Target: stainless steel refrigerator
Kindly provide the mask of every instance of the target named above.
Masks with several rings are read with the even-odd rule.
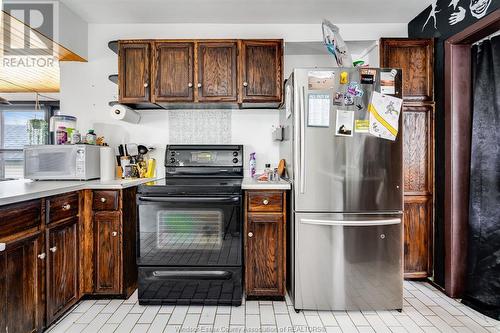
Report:
[[[369,310],[402,309],[403,295],[402,231],[403,189],[402,114],[399,118],[399,130],[395,141],[379,138],[366,132],[369,118],[368,106],[373,90],[401,98],[401,71],[390,69],[363,69],[362,74],[358,68],[296,68],[285,84],[285,103],[280,112],[280,124],[283,129],[283,140],[280,145],[280,154],[287,164],[287,173],[292,181],[291,204],[291,220],[288,226],[288,290],[296,309],[321,310]],[[345,120],[346,111],[351,111],[354,118],[354,129],[352,124],[343,127],[338,122]],[[357,90],[355,99],[348,93],[348,89]]]

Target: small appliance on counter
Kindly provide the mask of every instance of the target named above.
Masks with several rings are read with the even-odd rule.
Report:
[[[24,153],[24,178],[35,180],[87,180],[100,178],[100,146],[79,144],[80,145],[44,145],[26,146],[23,151]]]

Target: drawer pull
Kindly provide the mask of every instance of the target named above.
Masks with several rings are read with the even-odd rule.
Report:
[[[37,256],[37,257],[42,260],[44,260],[46,256],[46,253],[42,253]]]
[[[71,207],[71,205],[67,203],[63,205],[62,208],[62,209],[66,211],[70,209]]]
[[[6,247],[6,244],[4,243],[0,243],[0,252],[4,251]]]
[[[248,235],[249,238],[252,238],[253,237],[253,233],[251,232],[249,232]]]
[[[100,200],[103,204],[104,203],[108,200],[106,198],[102,197],[101,196]]]
[[[50,250],[50,251],[54,253],[57,251],[57,247],[55,246],[48,249]]]
[[[113,231],[112,234],[113,237],[116,237],[118,233],[115,231]]]
[[[269,200],[268,199],[264,199],[263,202],[264,205],[268,205],[269,204]]]
[[[248,86],[248,82],[243,82],[243,86],[246,87]]]

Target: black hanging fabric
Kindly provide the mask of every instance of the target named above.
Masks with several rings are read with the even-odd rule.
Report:
[[[472,132],[471,149],[468,253],[467,280],[466,290],[463,302],[484,314],[500,320],[500,120],[500,36],[496,36],[472,47],[473,93]]]

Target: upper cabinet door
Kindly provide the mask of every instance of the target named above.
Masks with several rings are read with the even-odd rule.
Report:
[[[150,44],[146,42],[141,44],[140,42],[134,43],[120,42],[119,47],[119,101],[123,103],[134,103],[149,102],[150,98]]]
[[[399,38],[388,39],[382,38],[380,42],[380,67],[401,68],[403,73],[403,99],[407,101],[433,102],[433,66],[434,44],[433,39],[397,39]]]
[[[191,102],[194,100],[193,95],[193,43],[189,42],[156,42],[154,48],[154,64],[153,71],[154,75],[153,86],[153,102]]]
[[[241,90],[242,102],[280,102],[282,95],[282,71],[283,55],[282,50],[283,44],[282,40],[270,41],[259,41],[245,40],[241,42]]]
[[[199,101],[219,101],[223,102],[232,101],[237,101],[237,42],[199,42],[197,48],[198,80],[197,84]]]

